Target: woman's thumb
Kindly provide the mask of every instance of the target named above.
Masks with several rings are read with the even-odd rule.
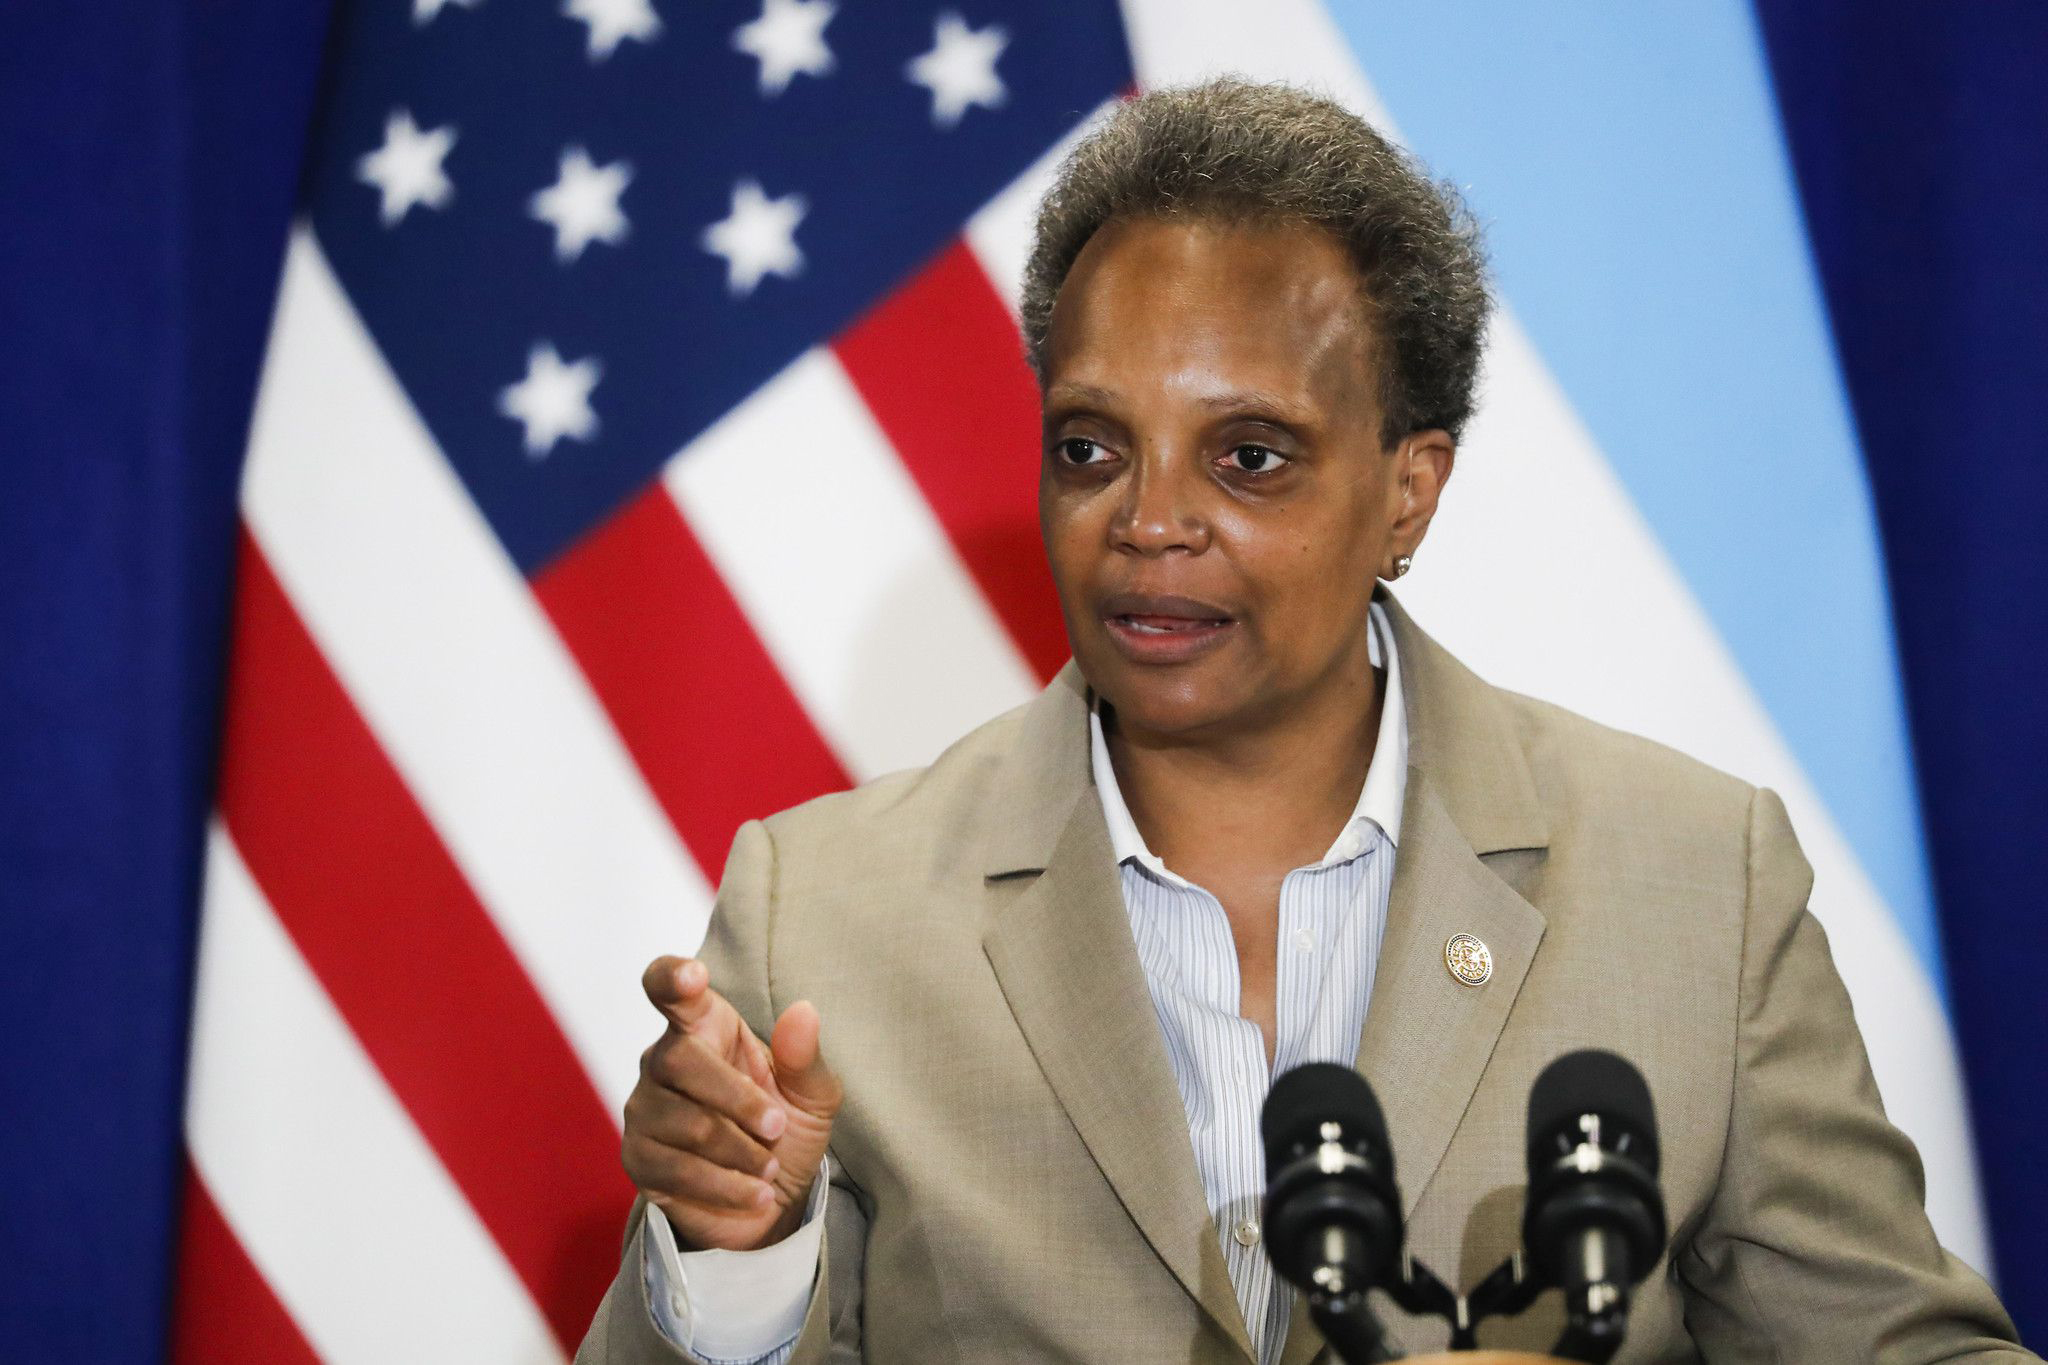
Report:
[[[838,1111],[842,1096],[841,1084],[822,1058],[820,1047],[822,1022],[817,1009],[807,1001],[798,1001],[787,1008],[774,1025],[770,1046],[777,1086],[786,1099],[815,1117],[829,1119]]]

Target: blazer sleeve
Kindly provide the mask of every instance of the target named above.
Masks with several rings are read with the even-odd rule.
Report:
[[[1759,790],[1749,810],[1747,894],[1731,1107],[1717,1194],[1697,1234],[1676,1256],[1688,1329],[1707,1360],[1908,1362],[2035,1359],[2017,1347],[2014,1326],[1985,1282],[1941,1247],[1925,1215],[1923,1170],[1913,1144],[1886,1119],[1846,991],[1834,967],[1822,928],[1805,907],[1813,879],[1778,796]]]
[[[770,956],[775,925],[776,848],[765,824],[751,820],[738,831],[728,858],[700,958],[707,964],[713,988],[722,992],[757,1036],[768,1037],[776,1015]],[[837,1160],[829,1157],[832,1188],[828,1191],[818,1279],[789,1365],[851,1365],[861,1359],[860,1315],[867,1225],[860,1194]],[[644,1218],[656,1215],[637,1200],[629,1222],[620,1266],[577,1353],[576,1365],[703,1365],[699,1358],[672,1345],[656,1325],[646,1298],[642,1267]]]

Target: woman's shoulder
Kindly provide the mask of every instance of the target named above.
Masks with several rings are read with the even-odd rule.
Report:
[[[975,838],[986,818],[987,802],[1012,775],[1008,771],[1024,745],[1033,710],[1046,705],[1043,696],[985,722],[951,744],[929,764],[876,776],[850,789],[823,795],[768,817],[765,822],[777,847],[828,851],[856,847],[864,862],[893,853],[937,847],[959,851],[964,841]]]
[[[1591,813],[1625,828],[1677,821],[1725,828],[1745,822],[1758,791],[1752,784],[1665,744],[1484,679],[1426,633],[1390,598],[1385,608],[1395,630],[1411,728],[1410,754],[1423,754],[1441,770],[1435,775],[1458,788],[1459,804],[1484,814],[1533,801],[1555,823],[1559,812]]]
[[[1636,828],[1654,826],[1724,834],[1745,834],[1759,790],[1756,785],[1666,744],[1592,719],[1554,703],[1500,688],[1499,695],[1519,735],[1539,797],[1544,807],[1581,816],[1619,821]]]
[[[1629,942],[1685,968],[1689,982],[1665,984],[1690,1000],[1717,981],[1726,992],[1736,990],[1743,942],[1779,935],[1804,904],[1803,860],[1778,798],[1753,784],[1670,746],[1535,698],[1503,694],[1524,752],[1542,821],[1540,867],[1521,888],[1551,920],[1553,961],[1584,961],[1590,970],[1613,960],[1614,943]]]

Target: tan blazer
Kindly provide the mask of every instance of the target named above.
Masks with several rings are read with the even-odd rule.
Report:
[[[1413,1253],[1467,1290],[1518,1245],[1526,1097],[1539,1069],[1570,1048],[1607,1045],[1642,1068],[1657,1105],[1672,1250],[1640,1288],[1621,1360],[1931,1361],[1967,1355],[2028,1360],[1986,1284],[1939,1247],[1922,1211],[1922,1171],[1910,1143],[1885,1121],[1847,998],[1806,900],[1811,878],[1778,798],[1646,741],[1486,685],[1388,603],[1407,697],[1411,763],[1384,946],[1357,1060],[1386,1109]],[[1246,1362],[1252,1360],[1128,923],[1089,766],[1086,687],[1071,664],[1035,701],[974,731],[934,763],[746,825],[735,840],[705,950],[714,980],[758,1032],[797,998],[815,1001],[848,1100],[836,1128],[823,1267],[796,1362]],[[637,1210],[621,1267],[577,1360],[636,1364],[688,1359],[660,1338],[645,1304]],[[1484,1336],[1487,1345],[1547,1348],[1562,1321],[1556,1294]],[[1486,985],[1464,987],[1444,967],[1445,940],[1463,932],[1485,941],[1495,966]],[[1406,1350],[1441,1349],[1447,1332],[1378,1303]],[[1322,1347],[1298,1302],[1284,1361],[1305,1365]]]

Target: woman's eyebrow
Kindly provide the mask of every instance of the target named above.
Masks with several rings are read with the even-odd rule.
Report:
[[[1227,393],[1218,393],[1199,400],[1203,407],[1215,409],[1263,408],[1270,412],[1293,412],[1295,405],[1276,393],[1269,393],[1263,389],[1237,389]]]
[[[1062,382],[1049,389],[1046,395],[1045,402],[1048,407],[1055,405],[1072,405],[1094,407],[1115,407],[1118,397],[1111,391],[1090,385]]]

